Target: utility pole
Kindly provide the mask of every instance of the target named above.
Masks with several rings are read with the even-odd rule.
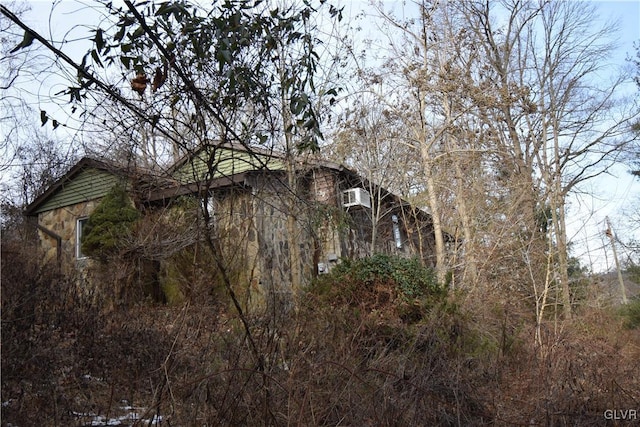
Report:
[[[612,249],[617,271],[619,284],[620,286],[623,304],[627,304],[628,300],[627,301],[626,291],[619,262],[615,245],[615,239],[610,222],[608,217],[606,217],[606,221],[607,227],[605,234],[609,237],[611,244]]]

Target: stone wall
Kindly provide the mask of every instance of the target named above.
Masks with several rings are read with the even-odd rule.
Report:
[[[221,253],[222,261],[227,271],[228,278],[231,282],[237,295],[245,308],[255,310],[261,308],[264,304],[265,294],[260,285],[262,272],[260,267],[259,248],[255,217],[255,203],[250,191],[246,189],[227,189],[215,193],[213,197],[214,203],[214,211],[213,216],[215,223],[215,236],[218,240]]]
[[[337,193],[338,185],[335,172],[325,169],[316,169],[312,173],[310,186],[312,190],[312,200],[331,205],[335,205],[340,200]]]
[[[341,257],[346,256],[342,242],[342,236],[348,229],[347,216],[341,205],[341,198],[337,172],[326,169],[313,170],[312,181],[310,185],[313,205],[309,209],[308,216],[311,230],[316,239],[315,256],[314,261],[317,274],[328,273]]]
[[[215,231],[216,238],[219,243],[224,264],[236,292],[245,307],[254,311],[274,306],[282,310],[290,309],[293,301],[292,256],[291,245],[296,245],[300,256],[298,268],[303,279],[303,283],[298,283],[295,287],[303,287],[309,284],[316,273],[318,238],[315,228],[318,224],[313,222],[310,216],[316,213],[315,209],[311,209],[308,200],[297,197],[288,190],[281,177],[270,175],[255,175],[249,181],[247,187],[218,189],[213,191]],[[296,220],[293,234],[290,234],[287,221],[291,214]]]
[[[260,286],[267,303],[286,310],[293,301],[292,289],[307,286],[315,274],[314,259],[314,240],[307,219],[306,210],[308,205],[307,201],[291,193],[286,187],[283,176],[256,176],[251,183],[251,196],[253,204],[254,225],[257,248],[257,268]],[[293,283],[294,277],[292,270],[293,254],[292,245],[296,245],[299,263],[296,267],[301,274],[304,283]],[[295,220],[295,226],[291,235],[287,222],[291,215]]]
[[[88,217],[100,201],[94,200],[87,202],[48,211],[38,214],[38,224],[61,237],[62,241],[61,268],[63,272],[69,274],[75,273],[78,266],[78,260],[76,256],[76,233],[77,221],[79,218]],[[57,255],[57,243],[55,239],[39,229],[38,233],[45,262],[54,261]]]
[[[433,251],[431,223],[426,215],[410,215],[396,197],[388,196],[382,200],[380,209],[383,213],[376,224],[376,247],[372,247],[373,222],[371,209],[363,207],[343,208],[340,194],[354,184],[344,180],[340,172],[326,169],[312,171],[299,180],[301,186],[297,190],[296,202],[291,209],[290,190],[286,188],[283,177],[264,176],[256,177],[250,182],[255,232],[257,246],[254,276],[258,278],[264,296],[281,295],[284,300],[291,291],[291,244],[298,244],[303,280],[301,287],[307,286],[316,275],[328,272],[342,258],[362,258],[377,252],[409,257],[422,255],[428,265]],[[297,220],[294,235],[290,236],[287,227],[287,219],[290,214]],[[395,215],[402,245],[397,247],[394,232],[393,214]]]

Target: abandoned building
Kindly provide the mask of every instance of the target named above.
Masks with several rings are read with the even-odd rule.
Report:
[[[203,232],[214,232],[220,253],[219,261],[238,273],[233,278],[254,300],[264,299],[267,294],[286,295],[307,284],[317,275],[326,273],[343,258],[357,258],[379,253],[421,258],[427,265],[433,265],[434,241],[431,217],[425,212],[412,206],[401,198],[366,180],[350,169],[328,161],[291,159],[278,153],[229,144],[219,144],[201,149],[184,158],[161,174],[85,157],[27,207],[26,213],[37,225],[40,243],[45,259],[57,263],[63,271],[69,273],[83,268],[92,261],[82,251],[83,230],[89,217],[105,195],[116,184],[124,185],[142,216],[155,218],[155,225],[143,229],[146,234],[135,247],[159,269],[169,256],[200,239]],[[198,227],[188,226],[191,242],[185,238],[184,215],[175,215],[176,209],[184,209],[185,200],[202,211]],[[171,250],[144,249],[144,242],[158,242],[163,236]],[[179,244],[168,238],[174,226]]]

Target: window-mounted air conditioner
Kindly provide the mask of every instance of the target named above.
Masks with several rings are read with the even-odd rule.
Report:
[[[371,208],[371,200],[369,192],[362,188],[352,188],[343,192],[343,201],[342,203],[344,207],[362,206],[367,208]]]

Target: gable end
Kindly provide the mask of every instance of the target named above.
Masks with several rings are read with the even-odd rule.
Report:
[[[62,183],[58,190],[31,213],[36,214],[59,208],[97,199],[105,195],[121,178],[105,171],[94,169],[85,169],[79,173],[73,178]]]

